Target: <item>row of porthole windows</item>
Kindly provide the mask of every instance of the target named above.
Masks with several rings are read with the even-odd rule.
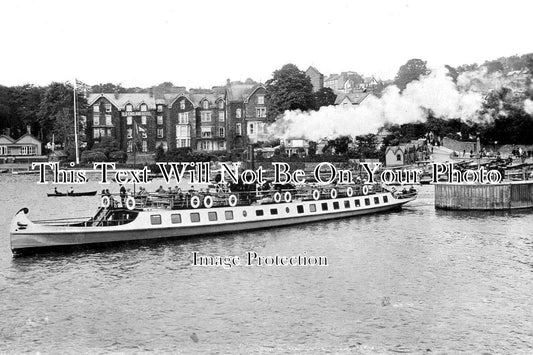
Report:
[[[182,219],[181,214],[171,214],[171,224],[177,224],[182,223]],[[151,225],[158,225],[162,224],[161,215],[151,215]],[[200,222],[200,213],[194,212],[190,214],[190,219],[192,223],[196,223]],[[210,211],[208,214],[208,221],[218,221],[218,215],[216,211]],[[233,220],[234,218],[233,211],[225,211],[224,216],[226,220]],[[339,201],[335,201],[331,204],[334,210],[340,210],[340,205]],[[323,202],[320,206],[322,211],[328,211],[328,202]],[[309,204],[309,211],[313,213],[317,211],[316,204]],[[264,209],[257,209],[255,212],[256,216],[264,216]],[[304,205],[297,205],[297,211],[299,214],[304,213]],[[351,208],[351,200],[344,200],[344,208]],[[270,208],[270,215],[278,215],[278,208]],[[354,199],[354,206],[357,208],[361,206],[361,202],[360,199]],[[370,206],[370,198],[365,198],[364,201],[365,206]],[[380,204],[379,197],[374,197],[374,204]],[[383,202],[388,203],[388,197],[383,195]],[[247,217],[247,211],[243,211],[243,217]],[[285,208],[286,213],[290,213],[289,207]]]

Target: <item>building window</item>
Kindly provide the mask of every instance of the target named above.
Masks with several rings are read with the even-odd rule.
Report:
[[[220,127],[219,130],[219,136],[221,137],[225,137],[225,131],[224,127]]]
[[[200,214],[198,213],[191,213],[190,216],[191,222],[196,223],[200,222]]]
[[[189,124],[189,112],[186,112],[182,113],[178,113],[178,123],[181,124]]]
[[[98,129],[94,129],[93,132],[93,138],[97,139],[100,138],[100,130]]]
[[[209,111],[207,112],[201,112],[201,122],[211,122],[211,112]]]
[[[112,111],[112,109],[111,104],[105,104],[105,109],[106,113],[111,113]]]
[[[157,131],[157,138],[163,138],[163,128],[158,128]]]
[[[201,144],[201,150],[207,151],[211,151],[212,149],[212,142],[210,141],[202,141]]]
[[[5,146],[0,146],[0,155],[7,155],[7,147]]]
[[[141,104],[140,109],[140,111],[144,112],[148,111],[147,109],[147,105],[145,104]]]
[[[256,110],[256,116],[262,118],[266,117],[266,108],[264,107],[257,107]]]
[[[397,154],[396,157],[397,161],[401,161],[401,154]]]
[[[180,103],[180,109],[184,110],[185,108],[185,100],[181,100]]]
[[[217,221],[217,212],[208,212],[208,217],[209,221]]]
[[[232,220],[234,219],[233,215],[233,211],[225,211],[225,219],[228,220]]]
[[[163,112],[163,106],[161,105],[157,105],[157,112]]]
[[[111,126],[112,124],[112,116],[110,115],[106,115],[105,117],[105,121],[107,126]]]
[[[133,150],[133,144],[132,140],[129,140],[127,143],[127,152],[132,152]]]
[[[132,112],[133,110],[133,106],[130,104],[128,104],[124,107],[126,108],[126,112]]]
[[[201,127],[201,137],[204,138],[211,138],[212,134],[212,128],[210,127]]]
[[[181,215],[179,214],[172,214],[171,217],[171,223],[174,224],[182,223],[181,219]]]
[[[93,116],[93,124],[94,126],[98,126],[100,123],[100,118],[97,114],[96,116]]]
[[[209,109],[209,104],[208,100],[204,100],[202,103],[203,110],[204,109]]]
[[[220,143],[219,141],[219,150],[225,150],[226,148],[226,143],[225,141],[221,141]]]
[[[126,117],[127,125],[132,125],[132,116],[128,116]]]
[[[130,128],[128,128],[127,131],[127,138],[130,139],[133,137],[132,132],[133,134],[133,130]]]
[[[220,122],[224,122],[225,120],[225,112],[223,111],[219,111],[218,117]]]
[[[220,100],[218,103],[218,107],[219,109],[223,109],[224,108],[224,104],[223,100]]]
[[[242,128],[241,123],[237,123],[236,126],[236,135],[242,135]]]
[[[142,142],[142,152],[146,152],[148,151],[147,142],[148,141],[144,140]]]
[[[257,104],[263,105],[264,103],[264,96],[262,95],[258,95],[257,98]]]
[[[249,125],[249,129],[248,133],[249,135],[253,135],[254,133],[254,127],[255,129],[254,125],[255,127],[254,123],[250,123]]]
[[[144,139],[148,138],[147,137],[147,132],[144,130],[140,131],[141,133],[141,137]]]
[[[21,149],[21,154],[24,155],[34,155],[35,153],[35,146],[22,146]]]
[[[163,125],[163,117],[162,115],[158,115],[157,118],[157,124],[159,125]]]
[[[94,113],[98,113],[100,112],[100,108],[99,104],[93,106],[93,111]]]
[[[151,220],[151,224],[154,225],[160,225],[162,223],[161,219],[161,215],[151,215],[150,218]]]
[[[241,118],[242,114],[242,112],[241,108],[237,108],[236,111],[236,118]]]
[[[147,117],[145,116],[141,116],[141,123],[142,125],[146,125],[147,123]]]

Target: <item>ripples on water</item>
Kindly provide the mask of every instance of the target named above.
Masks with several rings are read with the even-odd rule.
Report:
[[[291,227],[210,237],[117,246],[106,249],[12,259],[9,247],[9,221],[18,209],[29,206],[32,219],[89,215],[96,209],[97,199],[93,197],[52,199],[44,197],[50,186],[37,186],[35,177],[14,177],[2,175],[0,181],[2,188],[0,217],[0,352],[45,352],[49,353],[108,352],[210,352],[215,349],[224,352],[401,353],[448,352],[533,353],[533,303],[532,299],[533,259],[533,212],[491,213],[435,211],[431,186],[423,187],[419,199],[397,212]],[[250,250],[262,255],[326,255],[329,267],[235,267],[231,269],[192,267],[192,251],[208,255],[243,255]],[[88,183],[83,189],[102,188],[97,183]]]

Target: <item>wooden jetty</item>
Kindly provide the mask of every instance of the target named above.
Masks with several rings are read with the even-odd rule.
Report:
[[[450,183],[441,183],[435,184],[435,207],[440,209],[459,210],[504,210],[533,208],[533,181],[514,181],[495,184],[472,184]]]

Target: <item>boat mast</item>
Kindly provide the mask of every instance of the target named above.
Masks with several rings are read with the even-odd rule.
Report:
[[[73,88],[73,92],[74,112],[74,132],[75,146],[76,164],[79,165],[79,158],[78,143],[77,122],[77,117],[76,90],[76,79],[74,78]]]

